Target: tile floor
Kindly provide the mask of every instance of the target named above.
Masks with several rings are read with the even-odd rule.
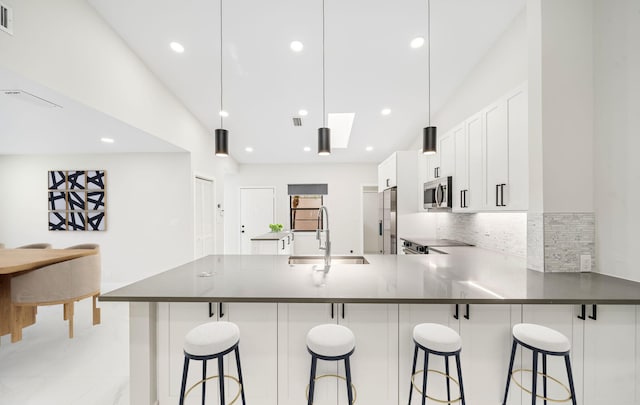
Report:
[[[36,324],[24,329],[22,342],[11,344],[9,336],[3,336],[0,345],[0,404],[33,405],[129,405],[129,370],[128,303],[100,302],[102,321],[100,325],[92,326],[91,313],[91,298],[75,304],[75,338],[68,339],[68,323],[62,319],[62,305],[39,307]]]

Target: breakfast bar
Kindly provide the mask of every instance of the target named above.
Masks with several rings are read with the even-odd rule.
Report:
[[[638,353],[640,284],[596,273],[545,273],[527,270],[523,259],[473,247],[445,247],[439,255],[365,255],[363,264],[333,264],[328,270],[318,264],[289,264],[299,262],[289,256],[211,255],[100,296],[101,301],[130,301],[131,369],[131,403],[150,404],[176,401],[178,394],[184,333],[194,326],[214,320],[230,320],[238,324],[242,332],[243,370],[248,401],[264,404],[298,404],[305,401],[309,362],[303,337],[311,327],[321,323],[345,324],[354,331],[358,344],[352,360],[354,379],[360,402],[370,404],[405,404],[407,400],[411,361],[411,328],[420,321],[445,324],[460,332],[463,342],[462,359],[468,403],[501,403],[508,361],[512,325],[522,322],[534,322],[553,326],[571,338],[578,400],[591,397],[590,403],[598,403],[599,395],[622,399],[622,403],[633,403],[638,385]],[[339,388],[333,381],[316,389],[316,403],[330,403]],[[599,378],[599,390],[608,387],[602,394],[591,394],[593,378]],[[520,403],[520,396],[513,394],[508,404]]]

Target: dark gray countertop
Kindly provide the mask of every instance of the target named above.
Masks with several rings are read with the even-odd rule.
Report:
[[[443,247],[449,255],[365,255],[370,264],[332,265],[329,272],[314,270],[313,265],[288,265],[286,256],[219,255],[205,257],[105,294],[99,298],[103,301],[174,302],[336,302],[365,303],[455,303],[608,304],[640,304],[640,284],[596,273],[543,273],[525,269],[525,260],[474,247]]]

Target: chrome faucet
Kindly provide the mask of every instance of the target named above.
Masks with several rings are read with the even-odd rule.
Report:
[[[329,221],[327,208],[325,206],[321,206],[318,210],[318,214],[317,218],[322,220],[321,226],[316,231],[316,238],[319,242],[319,249],[325,251],[324,257],[324,261],[325,269],[328,269],[331,263],[331,247],[329,227]],[[323,247],[321,238],[321,232],[324,232],[325,236],[325,243]],[[326,228],[324,224],[326,218]]]

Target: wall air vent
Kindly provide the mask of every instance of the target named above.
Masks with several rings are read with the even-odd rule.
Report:
[[[53,108],[57,107],[61,108],[61,106],[37,96],[23,90],[0,90],[0,94],[19,100],[30,103],[30,104],[48,108]]]
[[[297,127],[303,126],[302,125],[302,119],[299,117],[293,117],[293,125]]]
[[[5,4],[0,3],[0,31],[3,31],[13,35],[13,10]]]

